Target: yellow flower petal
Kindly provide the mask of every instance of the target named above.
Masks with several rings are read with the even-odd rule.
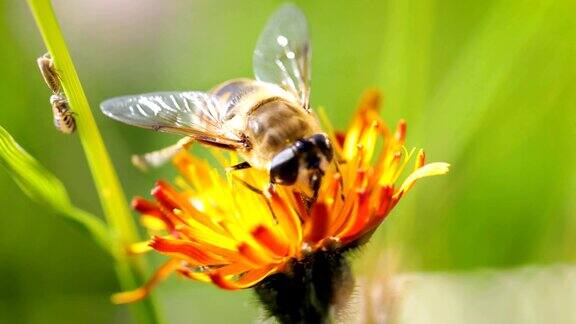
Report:
[[[142,299],[148,296],[154,286],[164,279],[178,267],[180,262],[175,259],[171,259],[159,268],[153,276],[144,286],[139,288],[132,291],[124,292],[115,294],[111,297],[111,301],[115,304],[124,304],[134,302]]]
[[[449,164],[444,162],[437,162],[433,163],[427,164],[420,168],[416,170],[411,174],[408,177],[403,183],[400,188],[396,195],[402,194],[408,191],[414,184],[418,179],[431,176],[441,175],[445,174],[449,172]]]

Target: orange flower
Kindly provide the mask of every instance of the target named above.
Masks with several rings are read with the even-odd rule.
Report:
[[[423,150],[417,152],[412,173],[398,186],[397,180],[416,150],[407,151],[404,147],[407,123],[400,121],[394,132],[387,128],[378,113],[380,97],[376,91],[369,91],[364,95],[353,121],[345,134],[330,134],[335,145],[336,155],[340,160],[338,171],[334,170],[325,176],[317,200],[309,208],[300,195],[289,187],[267,185],[269,177],[266,172],[250,169],[223,175],[204,161],[182,151],[172,160],[182,176],[176,179],[176,187],[160,180],[152,191],[155,201],[135,198],[132,206],[142,214],[143,224],[157,234],[145,246],[138,244],[131,249],[136,252],[152,249],[171,258],[156,273],[146,285],[134,291],[117,294],[112,299],[117,303],[131,302],[145,297],[157,282],[174,271],[187,278],[212,283],[222,288],[231,290],[252,287],[271,274],[284,271],[292,260],[299,260],[316,251],[335,246],[344,247],[365,241],[419,178],[447,173],[449,165],[445,163],[426,163]],[[227,158],[217,151],[217,157],[224,166],[233,165],[235,157]],[[268,188],[261,194],[254,192],[253,188]]]

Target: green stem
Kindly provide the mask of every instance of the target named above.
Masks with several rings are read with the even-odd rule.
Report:
[[[68,51],[53,10],[49,0],[27,0],[47,48],[54,61],[55,66],[61,78],[63,88],[72,110],[76,113],[77,129],[101,202],[102,207],[114,242],[112,248],[115,252],[116,270],[122,290],[128,290],[135,289],[143,284],[145,276],[145,262],[140,258],[128,256],[125,247],[129,244],[138,241],[138,235],[136,227],[126,202],[124,194],[92,114],[86,97]],[[159,317],[155,305],[149,297],[144,301],[132,305],[131,309],[137,323],[160,323]]]

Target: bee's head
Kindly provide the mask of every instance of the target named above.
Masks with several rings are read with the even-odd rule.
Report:
[[[316,134],[307,138],[298,140],[289,147],[281,151],[273,158],[270,168],[270,179],[272,183],[283,185],[296,185],[308,195],[314,198],[320,187],[322,178],[333,158],[333,148],[329,140],[325,134]]]

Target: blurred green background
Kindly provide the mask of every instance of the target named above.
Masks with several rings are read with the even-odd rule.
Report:
[[[489,1],[425,0],[349,1],[310,0],[297,2],[309,17],[313,46],[312,104],[324,106],[336,127],[345,127],[364,88],[377,87],[385,93],[384,117],[392,127],[402,116],[408,121],[408,146],[425,147],[429,161],[449,161],[453,168],[448,176],[423,180],[396,208],[358,260],[357,273],[378,273],[374,259],[388,251],[398,257],[398,271],[459,271],[483,268],[507,268],[530,264],[572,263],[575,259],[576,223],[576,18],[576,2],[571,0],[541,1]],[[208,89],[220,81],[251,74],[252,49],[265,21],[282,1],[246,1],[58,0],[53,3],[93,110],[105,98],[124,94],[173,89]],[[0,172],[0,323],[125,323],[129,318],[126,309],[109,304],[108,299],[118,288],[108,257],[56,215],[39,207],[22,194],[4,170]],[[77,138],[55,132],[48,100],[50,95],[37,70],[35,59],[45,51],[25,1],[0,1],[0,123],[26,149],[65,183],[75,204],[100,216],[100,206]],[[229,292],[205,285],[173,278],[158,287],[158,295],[170,323],[253,322],[256,302],[249,292]],[[128,127],[105,118],[95,110],[96,117],[128,196],[147,195],[155,180],[174,176],[170,167],[144,174],[134,169],[128,160],[131,154],[149,151],[174,142],[176,137]]]

